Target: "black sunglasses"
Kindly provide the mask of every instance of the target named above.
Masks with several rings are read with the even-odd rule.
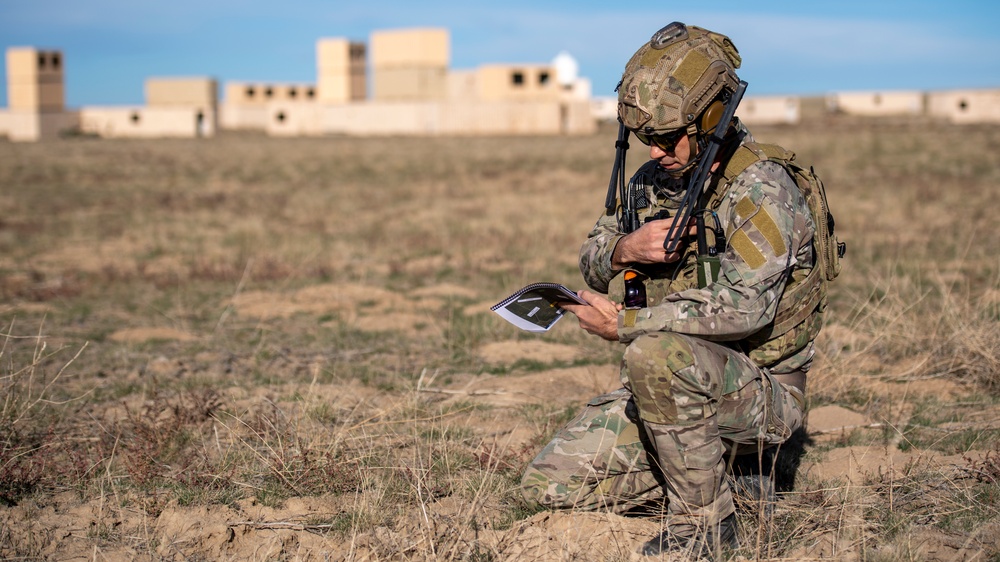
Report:
[[[639,141],[648,146],[654,145],[666,152],[672,152],[678,143],[687,133],[686,129],[680,129],[671,133],[664,135],[649,135],[637,132],[634,133]]]

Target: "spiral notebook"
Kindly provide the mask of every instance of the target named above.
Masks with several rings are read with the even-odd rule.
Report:
[[[546,332],[554,326],[566,311],[557,305],[561,303],[567,303],[588,304],[577,296],[574,291],[558,283],[533,283],[522,288],[490,308],[490,309],[518,328],[532,332]]]

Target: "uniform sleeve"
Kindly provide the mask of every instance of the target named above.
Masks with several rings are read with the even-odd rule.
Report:
[[[661,331],[669,331],[699,336],[718,341],[728,341],[742,339],[767,326],[774,318],[785,285],[795,267],[812,267],[800,262],[807,253],[812,230],[807,204],[793,181],[779,164],[765,162],[749,168],[735,180],[720,211],[727,235],[727,250],[720,258],[720,275],[716,282],[703,289],[690,289],[673,294],[655,307],[622,311],[618,318],[619,340],[628,342],[643,334]]]
[[[612,267],[612,257],[617,243],[624,235],[618,232],[617,217],[613,214],[604,214],[597,222],[580,249],[579,266],[587,286],[600,293],[607,293],[609,283],[617,273]]]

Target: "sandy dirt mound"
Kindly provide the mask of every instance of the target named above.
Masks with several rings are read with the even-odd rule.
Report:
[[[108,338],[113,341],[138,343],[150,341],[192,341],[198,339],[193,335],[183,331],[170,328],[131,328],[114,332]]]
[[[613,560],[630,559],[639,545],[653,537],[660,529],[660,522],[646,518],[630,518],[604,513],[579,513],[545,512],[519,522],[511,530],[488,537],[488,544],[503,554],[499,560],[509,561],[592,560]]]
[[[857,428],[866,427],[870,423],[866,416],[839,406],[833,405],[815,408],[808,412],[808,431],[812,434],[828,434],[842,432]]]
[[[231,299],[230,304],[238,315],[265,320],[280,318],[286,319],[302,314],[320,317],[332,315],[360,330],[371,332],[394,331],[423,335],[442,334],[448,317],[440,312],[454,299],[474,296],[471,292],[448,284],[422,288],[411,294],[403,294],[364,284],[327,284],[307,287],[293,292],[251,291],[240,293]]]
[[[527,340],[525,341],[508,341],[496,342],[484,345],[480,350],[480,356],[488,363],[496,365],[512,365],[521,360],[547,364],[558,362],[570,362],[580,356],[580,351],[577,347],[559,344],[550,343],[538,340]]]
[[[616,372],[606,366],[582,366],[559,369],[553,369],[531,374],[494,376],[482,375],[471,377],[464,384],[454,385],[448,389],[431,389],[426,391],[450,395],[452,400],[470,400],[498,407],[503,407],[542,403],[550,405],[564,404],[569,405],[577,404],[581,406],[592,397],[602,394],[620,386]]]

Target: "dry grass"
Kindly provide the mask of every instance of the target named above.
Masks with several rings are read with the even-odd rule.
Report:
[[[0,457],[0,558],[113,555],[146,558],[514,559],[519,558],[624,559],[656,522],[535,512],[520,500],[515,486],[525,463],[585,397],[615,383],[619,347],[596,342],[566,321],[541,338],[519,332],[487,313],[489,305],[528,281],[549,280],[580,286],[576,250],[601,208],[612,156],[612,133],[583,138],[390,139],[276,139],[231,134],[207,141],[67,141],[30,145],[0,144]],[[830,463],[842,451],[874,450],[911,455],[902,465],[869,467],[852,479],[804,471],[763,527],[744,517],[744,555],[763,558],[820,557],[895,560],[998,556],[1000,413],[1000,224],[996,211],[1000,131],[906,121],[875,126],[835,122],[805,128],[757,130],[758,138],[791,146],[824,177],[849,256],[834,292],[810,389],[811,407],[836,404],[867,414],[873,427],[807,441],[803,465]],[[494,341],[512,345],[514,358],[493,359],[480,352]]]

